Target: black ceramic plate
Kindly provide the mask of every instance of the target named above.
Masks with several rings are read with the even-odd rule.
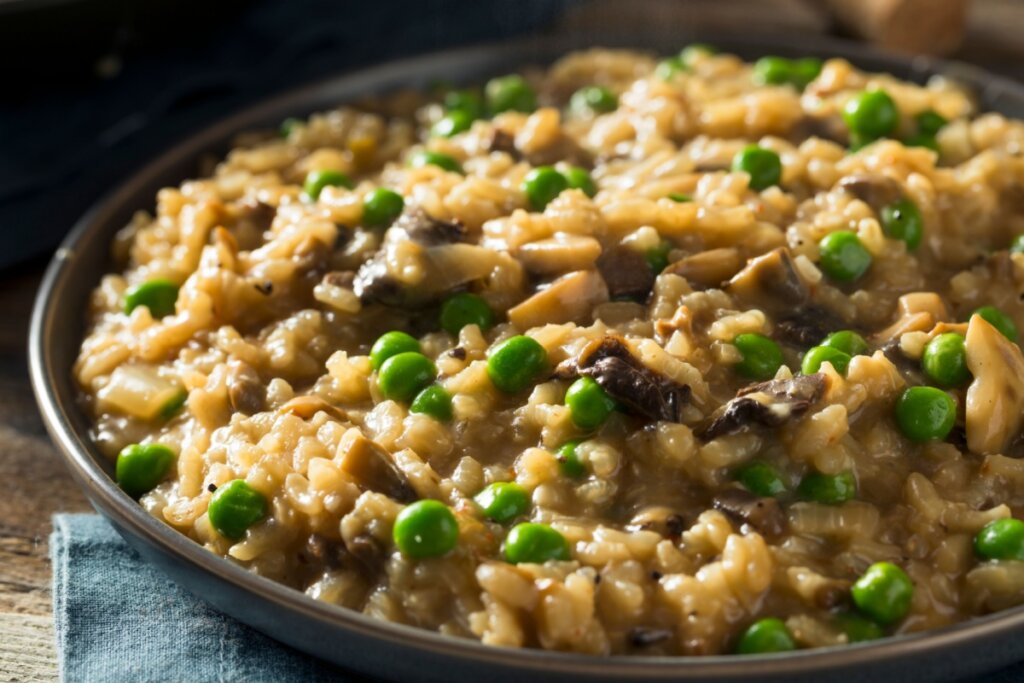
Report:
[[[88,419],[76,405],[71,369],[80,343],[87,297],[107,269],[110,240],[138,209],[152,209],[156,190],[196,174],[197,160],[204,154],[225,152],[234,133],[274,125],[288,116],[301,115],[400,87],[424,87],[438,79],[470,83],[529,64],[546,64],[567,51],[591,45],[635,47],[669,53],[688,37],[679,31],[672,37],[558,39],[472,48],[388,64],[332,80],[264,102],[197,134],[146,166],[83,217],[55,255],[38,294],[30,334],[30,371],[42,415],[70,470],[98,510],[110,519],[131,546],[186,588],[224,612],[300,650],[358,671],[398,681],[486,680],[490,683],[520,681],[757,681],[943,681],[996,668],[1024,657],[1024,608],[1015,609],[940,630],[857,645],[763,656],[679,658],[653,657],[594,657],[539,651],[495,648],[414,628],[379,621],[316,600],[248,572],[228,560],[217,557],[151,516],[117,488],[110,476],[111,467],[88,439]],[[847,43],[805,39],[753,40],[700,35],[749,59],[765,54],[841,56],[868,70],[886,71],[905,79],[920,81],[941,72],[974,88],[983,107],[1024,119],[1024,87],[963,65],[939,61],[897,59]]]

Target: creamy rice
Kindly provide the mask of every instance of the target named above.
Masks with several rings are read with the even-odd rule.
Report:
[[[760,618],[777,616],[800,648],[849,642],[842,617],[857,613],[850,586],[875,562],[894,562],[914,583],[910,609],[886,633],[933,629],[1024,601],[1024,561],[976,557],[972,539],[987,523],[1024,512],[1021,417],[1024,412],[1024,361],[1019,348],[970,311],[991,304],[1024,326],[1024,256],[1006,248],[1024,229],[1024,124],[977,110],[971,95],[944,78],[919,86],[829,59],[807,88],[756,84],[750,65],[730,55],[696,54],[688,69],[662,79],[648,54],[595,50],[568,55],[547,70],[525,73],[541,104],[533,112],[500,112],[449,138],[429,135],[443,108],[428,96],[402,95],[364,109],[343,107],[292,125],[286,136],[248,134],[208,175],[159,192],[154,213],[139,213],[114,241],[120,271],[106,275],[92,295],[86,336],[74,371],[100,448],[112,458],[133,442],[166,444],[177,456],[166,478],[139,500],[146,510],[216,554],[320,599],[373,616],[496,645],[592,653],[700,655],[733,651],[743,631]],[[896,423],[894,405],[908,387],[930,383],[919,363],[928,341],[944,331],[964,334],[971,381],[948,391],[957,406],[956,427],[944,438],[912,442]],[[628,396],[596,431],[577,428],[564,396],[596,347],[608,339],[662,389],[677,391],[660,414]],[[391,329],[412,333],[438,369],[437,381],[452,397],[453,419],[442,421],[384,397],[368,356],[373,341]],[[569,542],[569,560],[512,564],[501,548],[511,525],[489,521],[472,499],[489,483],[515,481],[529,493],[530,508],[516,520],[548,523]],[[411,499],[437,499],[452,508],[458,524],[458,544],[443,556],[415,560],[396,549],[392,526]],[[487,351],[514,335],[528,335],[546,349],[549,370],[520,393],[498,391],[487,372]],[[901,120],[893,136],[853,150],[840,112],[852,96],[883,88],[897,104]],[[215,490],[240,478],[267,500],[267,515],[233,540],[215,530],[207,511]],[[753,380],[738,373],[738,334],[772,337],[785,359],[757,406],[729,415]],[[567,163],[588,169],[598,192],[566,189],[541,210],[532,209],[522,182],[533,167]],[[838,230],[854,232],[873,260],[865,275],[850,284],[822,272],[819,241]],[[799,375],[802,355],[830,331],[857,330],[870,344],[842,373],[827,363],[810,376]],[[438,324],[438,305],[454,290],[483,297],[498,318],[491,330],[468,324],[456,337]],[[892,191],[917,205],[925,234],[916,250],[883,230],[878,197]],[[758,192],[730,162],[750,142],[779,154],[782,180]],[[145,305],[125,313],[125,291],[158,277],[180,285],[174,313],[158,319]],[[364,197],[382,185],[403,195],[406,212],[393,229],[364,226]],[[809,499],[799,482],[814,474],[852,474],[857,494],[835,504]],[[736,482],[738,469],[754,460],[774,466],[787,490],[761,498]],[[638,294],[615,295],[621,280],[664,242],[668,266]],[[572,92],[595,83],[617,95],[618,106],[604,114],[565,109]],[[950,121],[936,135],[939,152],[902,144],[928,109]],[[315,200],[301,191],[308,172],[330,169],[351,175],[355,186],[327,186]],[[407,499],[359,474],[358,458],[383,458]],[[435,244],[384,237],[403,225],[435,231],[443,223],[461,232]],[[405,163],[423,147],[455,158],[463,173]],[[574,439],[583,474],[568,476],[557,451]],[[381,261],[386,281],[367,279],[366,262]],[[184,391],[188,398],[178,412],[163,409]],[[802,405],[777,391],[807,391]]]

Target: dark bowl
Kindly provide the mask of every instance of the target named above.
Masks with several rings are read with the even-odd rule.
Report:
[[[566,51],[592,45],[635,47],[668,53],[687,38],[678,32],[673,36],[559,38],[470,48],[397,62],[343,76],[262,102],[187,139],[125,181],[78,222],[50,263],[35,304],[29,341],[31,378],[42,415],[71,472],[99,512],[106,516],[134,549],[184,587],[231,616],[302,651],[358,671],[397,681],[437,681],[478,677],[492,682],[641,681],[821,681],[835,675],[848,682],[941,681],[993,669],[1024,658],[1024,608],[1014,609],[939,630],[854,645],[761,656],[665,657],[594,657],[542,651],[499,648],[371,618],[315,600],[214,555],[150,515],[114,485],[110,464],[88,438],[89,420],[77,404],[71,369],[79,348],[88,296],[110,265],[109,248],[114,232],[126,224],[135,210],[152,208],[156,191],[195,174],[200,156],[225,153],[233,136],[240,131],[276,125],[281,120],[401,87],[425,87],[438,79],[470,83],[529,64],[547,64]],[[900,59],[848,43],[802,37],[755,40],[724,36],[699,36],[749,59],[765,54],[841,56],[868,70],[887,71],[903,79],[920,81],[936,74],[948,75],[975,89],[982,107],[1024,119],[1024,87],[962,64],[926,59]]]

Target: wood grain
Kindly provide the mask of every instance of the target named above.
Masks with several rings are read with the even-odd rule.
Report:
[[[0,681],[52,681],[58,676],[53,642],[48,540],[51,514],[60,511],[87,511],[88,504],[65,470],[43,427],[29,386],[26,359],[26,336],[32,302],[43,267],[37,263],[6,274],[0,280]]]
[[[65,471],[41,423],[29,385],[26,362],[26,336],[32,302],[44,265],[40,262],[0,274],[0,681],[51,681],[57,677],[51,614],[50,573],[47,542],[52,514],[59,511],[89,511],[88,503]],[[827,30],[829,22],[817,0],[743,0],[725,3],[718,0],[634,0],[626,13],[621,2],[597,0],[592,4],[577,4],[554,30],[569,33],[595,31],[611,26],[621,30],[646,28],[655,33],[680,28],[719,30],[742,26],[813,33]],[[1024,25],[1024,3],[1013,0],[975,0],[969,18],[965,43],[956,56],[1018,77],[1024,60],[1024,46],[1019,37],[1019,28]]]

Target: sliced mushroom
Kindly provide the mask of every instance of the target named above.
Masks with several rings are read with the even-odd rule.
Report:
[[[420,209],[413,209],[402,215],[387,231],[384,242],[378,252],[361,266],[353,282],[353,291],[365,302],[375,302],[402,307],[415,307],[436,301],[448,293],[466,284],[487,277],[501,262],[501,255],[497,252],[480,246],[464,243],[465,231],[461,225],[433,219]]]
[[[690,399],[691,391],[689,387],[647,367],[630,349],[628,342],[621,337],[609,335],[588,344],[576,357],[559,366],[557,374],[562,377],[579,375],[592,377],[610,396],[635,413],[657,420],[681,422],[683,410]]]
[[[339,468],[352,476],[362,489],[382,493],[402,503],[414,502],[418,497],[413,487],[403,472],[398,468],[389,452],[373,441],[351,429],[346,435],[341,448],[344,449]]]
[[[847,327],[842,320],[828,310],[812,305],[806,305],[799,308],[795,314],[780,320],[776,323],[774,336],[780,340],[802,348],[806,348],[818,344],[827,336],[833,332]]]
[[[731,517],[738,522],[746,524],[766,537],[773,537],[778,536],[785,532],[787,525],[787,518],[776,498],[760,497],[744,489],[733,488],[722,491],[713,498],[713,507]]]
[[[803,414],[808,408],[819,400],[825,391],[826,379],[822,373],[802,375],[789,379],[771,380],[746,387],[738,392],[736,396],[718,410],[704,429],[697,435],[705,441],[753,427],[764,427],[773,428]]]
[[[973,315],[969,323],[965,343],[967,365],[974,378],[967,391],[965,409],[967,444],[971,451],[982,454],[1002,454],[1020,431],[1024,414],[1024,358],[1019,347],[1005,337],[993,326],[978,315]]]
[[[291,413],[304,420],[309,420],[318,412],[324,412],[336,420],[345,421],[348,417],[345,411],[328,403],[323,399],[317,396],[308,395],[293,398],[284,404],[277,410],[281,413]]]
[[[508,320],[520,330],[525,330],[547,324],[586,320],[595,306],[609,300],[608,288],[598,272],[591,270],[571,273],[559,278],[508,311]]]
[[[643,508],[631,518],[630,522],[625,526],[628,531],[653,531],[667,538],[679,538],[686,528],[683,516],[671,508],[663,505],[656,505]]]
[[[515,145],[515,140],[513,135],[501,128],[494,128],[486,142],[486,147],[489,152],[502,152],[510,155],[517,161],[521,159],[521,155]]]
[[[877,213],[884,207],[899,201],[903,195],[902,189],[899,183],[894,179],[878,173],[857,173],[843,178],[838,182],[837,187],[851,194],[867,204]]]
[[[651,646],[660,642],[668,640],[673,637],[673,631],[665,628],[633,627],[628,631],[628,638],[631,645],[638,648]]]
[[[361,570],[366,576],[375,576],[381,568],[385,557],[384,549],[376,539],[367,534],[360,534],[347,544],[341,539],[329,538],[314,532],[300,552],[300,557],[303,561],[331,569],[353,568]]]
[[[843,146],[847,146],[849,139],[848,129],[838,116],[825,116],[821,117],[805,114],[799,118],[790,130],[789,139],[796,143],[800,143],[811,137],[815,137],[837,143]]]
[[[528,243],[519,248],[516,255],[528,272],[539,274],[548,275],[592,268],[601,253],[601,244],[594,237],[564,233],[557,233],[553,237]]]
[[[737,249],[729,247],[713,249],[692,254],[670,264],[663,272],[674,274],[684,277],[690,285],[697,289],[719,288],[725,282],[734,276],[743,268],[744,262],[743,257]]]
[[[607,285],[609,296],[614,299],[622,298],[645,299],[650,292],[655,280],[654,275],[644,255],[637,250],[621,244],[606,248],[597,261],[597,267]]]
[[[728,282],[725,288],[727,292],[741,300],[769,312],[781,310],[790,311],[805,304],[810,299],[810,290],[807,284],[797,271],[790,254],[786,248],[781,247],[748,261],[747,265]]]
[[[228,362],[228,373],[226,382],[229,401],[234,411],[247,415],[252,415],[265,409],[266,389],[262,382],[258,373],[248,363],[234,359]]]

